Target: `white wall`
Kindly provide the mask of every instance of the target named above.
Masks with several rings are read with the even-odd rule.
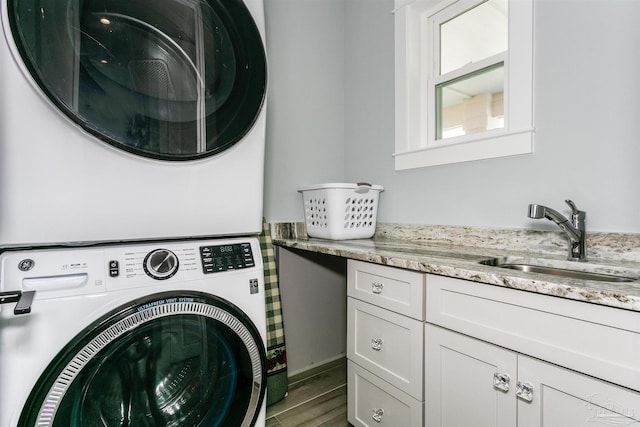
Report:
[[[297,185],[338,180],[355,181],[363,180],[386,186],[380,202],[379,221],[388,222],[554,229],[547,221],[530,221],[526,216],[527,204],[536,202],[565,212],[564,199],[569,198],[588,213],[588,231],[640,232],[640,92],[640,57],[635,46],[640,38],[640,1],[610,0],[536,0],[535,5],[535,153],[531,155],[396,172],[393,168],[394,130],[393,0],[267,0],[269,56],[286,57],[286,63],[271,64],[271,77],[265,213],[269,221],[302,221],[303,215]],[[343,68],[342,76],[324,71],[308,61],[315,57],[308,49],[316,49],[337,62],[343,48],[342,65],[334,64],[333,72]],[[307,108],[309,100],[299,94],[318,91],[317,84],[333,91],[317,99],[316,117]],[[313,26],[293,24],[297,17],[314,14]],[[290,67],[306,75],[304,79],[284,77],[292,73]],[[291,39],[299,42],[283,46],[282,41]],[[345,22],[335,24],[341,11]],[[335,136],[330,145],[324,136]],[[336,150],[332,157],[325,150]]]

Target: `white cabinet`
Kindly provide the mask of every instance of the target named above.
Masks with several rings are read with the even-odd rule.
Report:
[[[428,275],[426,290],[426,321],[525,354],[635,390],[640,392],[640,312],[618,309],[561,298],[435,275]]]
[[[438,276],[428,275],[426,290],[425,362],[425,426],[458,426],[464,425],[536,427],[578,427],[624,425],[640,426],[640,313],[610,308],[558,298]]]
[[[454,427],[472,425],[487,427],[500,426],[539,427],[582,427],[619,425],[630,426],[640,426],[640,393],[479,340],[428,323],[425,328],[425,426]]]
[[[448,427],[474,426],[489,427],[582,427],[619,425],[640,427],[640,313],[464,280],[349,260],[347,271],[347,296],[348,421],[355,426]]]
[[[424,320],[424,290],[425,274],[407,270],[353,260],[349,260],[347,271],[347,292],[349,296],[418,320]]]
[[[457,427],[462,426],[507,427],[516,425],[516,406],[512,394],[500,390],[493,385],[494,374],[509,375],[506,386],[513,389],[517,367],[515,354],[508,350],[426,323],[425,330],[425,426]]]
[[[347,268],[347,347],[348,369],[348,421],[355,426],[387,426],[422,427],[424,363],[423,358],[424,340],[424,274],[373,264],[349,260]]]
[[[348,298],[347,305],[347,328],[348,332],[347,351],[347,356],[349,360],[374,373],[387,382],[417,399],[422,400],[423,374],[423,322],[384,309],[352,298]]]
[[[381,427],[422,427],[422,418],[423,406],[422,402],[392,386],[367,370],[349,360],[347,365],[348,373],[348,396],[349,406],[348,411],[349,421],[356,426],[366,426],[373,425]]]
[[[573,371],[529,357],[518,355],[518,378],[530,383],[533,391],[532,402],[518,401],[518,427],[560,426],[565,427],[622,426],[640,427],[640,393]]]

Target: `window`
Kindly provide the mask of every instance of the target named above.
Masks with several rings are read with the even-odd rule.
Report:
[[[396,126],[395,169],[399,170],[530,153],[533,151],[533,9],[532,0],[396,0],[395,20],[396,44]]]

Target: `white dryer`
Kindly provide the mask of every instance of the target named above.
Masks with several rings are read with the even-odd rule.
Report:
[[[264,161],[266,76],[263,0],[32,0],[0,0],[1,11],[0,52],[0,231],[0,248],[71,243],[208,236],[227,236],[257,233],[261,230]]]
[[[266,378],[265,357],[265,308],[263,268],[258,241],[254,237],[217,240],[198,240],[127,246],[114,245],[88,248],[21,251],[7,251],[0,255],[0,291],[5,301],[0,307],[0,423],[2,427],[63,426],[71,427],[114,426],[230,426],[264,426]],[[21,307],[10,301],[22,297]]]

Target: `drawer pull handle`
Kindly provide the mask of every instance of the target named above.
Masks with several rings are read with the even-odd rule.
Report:
[[[522,382],[518,381],[516,388],[516,396],[522,400],[529,402],[533,402],[533,384],[526,382]]]
[[[381,408],[373,408],[372,411],[372,419],[378,423],[380,423],[384,414],[384,410]]]
[[[374,282],[371,284],[372,288],[372,292],[375,294],[381,294],[383,290],[384,285],[382,283],[376,282]]]
[[[493,378],[493,384],[494,388],[503,392],[508,392],[510,387],[509,385],[510,379],[510,378],[509,374],[505,373],[501,373],[495,372]]]
[[[382,338],[373,338],[371,341],[371,348],[375,351],[380,351],[384,342]]]

